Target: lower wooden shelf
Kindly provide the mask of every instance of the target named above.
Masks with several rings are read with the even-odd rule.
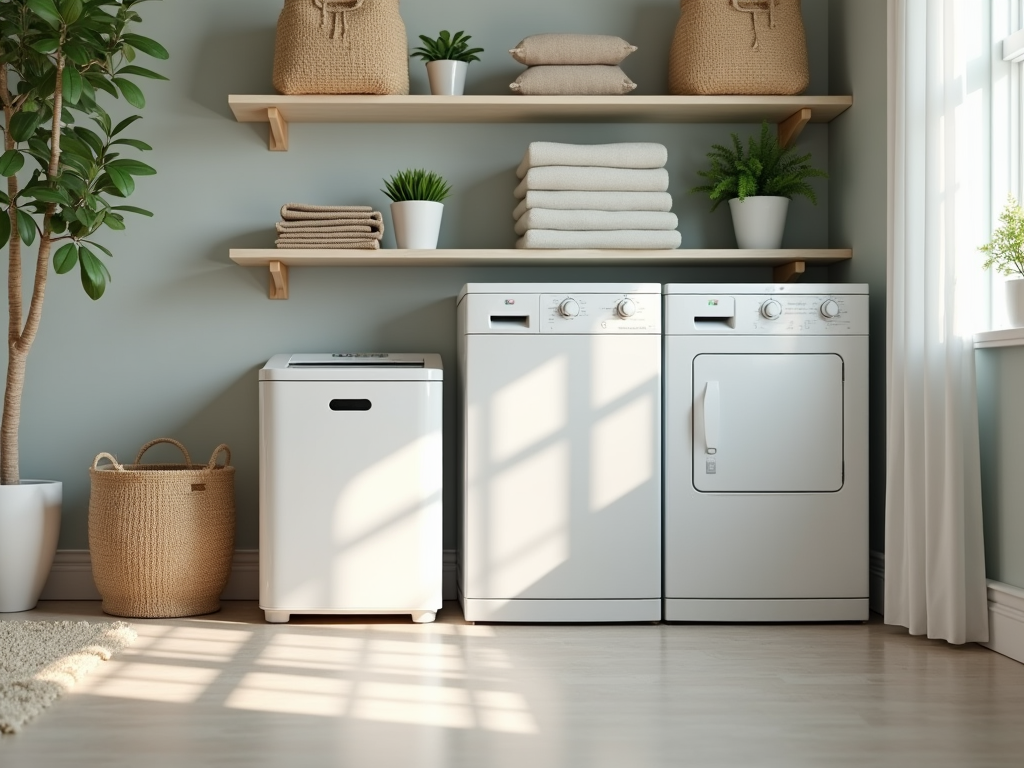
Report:
[[[478,249],[412,250],[388,249],[375,251],[349,250],[231,249],[230,259],[241,266],[268,268],[270,273],[270,299],[288,299],[288,268],[292,266],[387,267],[508,266],[580,265],[707,266],[773,266],[775,282],[789,282],[804,272],[807,264],[828,265],[853,258],[852,249],[789,249],[767,250],[716,249],[642,250],[526,250],[508,249],[492,250]]]

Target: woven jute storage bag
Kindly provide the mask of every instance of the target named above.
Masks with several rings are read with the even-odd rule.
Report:
[[[225,445],[218,446],[207,465],[194,465],[183,445],[166,437],[143,445],[134,464],[122,465],[109,453],[98,454],[90,470],[89,537],[93,574],[104,612],[118,616],[140,618],[165,618],[206,614],[219,610],[219,599],[230,574],[235,530],[234,469],[230,464],[230,449]],[[159,443],[172,443],[183,452],[186,464],[141,464],[145,451]],[[226,458],[223,466],[217,463],[222,452]],[[111,463],[100,466],[102,459]]]
[[[408,45],[405,27],[399,11],[400,0],[287,0],[278,21],[273,76],[273,86],[282,94],[345,94],[402,95],[409,93]]]
[[[669,91],[674,94],[715,95],[792,95],[804,92],[809,82],[807,49],[800,0],[681,0],[681,12],[670,53],[669,74]]]

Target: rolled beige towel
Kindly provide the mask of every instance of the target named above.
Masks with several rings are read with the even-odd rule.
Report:
[[[516,247],[522,249],[585,249],[658,250],[677,249],[681,244],[681,234],[677,231],[646,231],[642,230],[588,231],[529,230],[516,242]]]
[[[521,200],[529,190],[555,190],[637,192],[667,192],[669,184],[669,174],[664,168],[656,169],[625,169],[594,167],[549,166],[530,169],[515,190],[514,196]]]
[[[668,212],[638,211],[624,211],[614,212],[604,211],[531,209],[515,223],[515,233],[523,235],[530,230],[596,231],[609,230],[641,230],[656,231],[675,230],[678,226],[678,218],[674,213]]]
[[[666,192],[629,192],[529,190],[513,212],[513,218],[518,220],[529,210],[536,208],[567,210],[638,211],[670,211],[672,207],[672,196]]]

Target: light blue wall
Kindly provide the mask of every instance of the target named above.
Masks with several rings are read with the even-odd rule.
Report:
[[[829,82],[831,94],[854,94],[854,107],[829,124],[830,195],[829,199],[830,247],[853,247],[854,260],[832,268],[830,277],[837,282],[866,283],[870,286],[870,475],[871,549],[884,551],[885,461],[885,366],[887,229],[887,0],[829,0]]]
[[[266,150],[266,127],[236,123],[227,106],[228,93],[269,93],[277,0],[170,0],[139,7],[146,21],[139,31],[161,40],[173,54],[170,62],[157,66],[172,82],[145,84],[149,104],[134,134],[158,148],[147,157],[160,175],[142,180],[132,203],[157,211],[156,219],[131,221],[129,231],[102,239],[116,254],[110,266],[115,279],[100,302],[89,301],[75,276],[52,276],[41,331],[30,359],[23,412],[22,475],[65,482],[65,516],[60,547],[87,547],[88,466],[99,451],[110,451],[129,461],[143,442],[162,435],[178,437],[203,461],[219,442],[230,444],[237,472],[238,547],[257,546],[257,370],[274,353],[297,351],[376,350],[438,351],[447,367],[445,547],[454,547],[454,440],[455,294],[466,281],[769,281],[768,269],[592,268],[292,269],[290,301],[266,299],[266,271],[241,269],[227,258],[231,247],[270,247],[281,203],[368,203],[385,211],[380,179],[404,167],[427,166],[447,176],[456,191],[446,206],[441,247],[511,248],[514,170],[530,140],[578,142],[659,141],[669,146],[669,166],[685,247],[733,247],[727,211],[709,215],[707,201],[686,194],[710,144],[750,126],[691,125],[292,125],[290,152],[272,153]],[[407,0],[401,5],[410,37],[443,29],[467,29],[487,52],[470,70],[469,93],[503,93],[522,68],[505,52],[527,34],[554,30],[620,34],[641,48],[623,66],[646,94],[665,92],[667,53],[678,12],[678,0],[518,0]],[[829,243],[829,216],[838,214],[823,183],[818,208],[797,199],[790,214],[786,246],[820,247]],[[804,0],[814,93],[827,93],[829,80],[829,16],[836,2]],[[829,127],[814,125],[800,139],[820,167],[830,167]],[[419,61],[412,64],[414,94],[426,91]],[[879,0],[855,0],[872,24]],[[855,171],[857,161],[848,157],[836,179]],[[880,146],[870,144],[864,159],[871,163]],[[824,281],[828,272],[819,268],[807,279]],[[878,198],[883,191],[866,184],[865,192]],[[879,228],[884,224],[868,216],[864,226]]]
[[[1024,588],[1024,472],[1021,467],[1024,450],[1024,409],[1020,399],[1021,384],[1024,380],[1024,347],[977,350],[976,356],[977,366],[983,501],[985,528],[986,570],[988,578]]]

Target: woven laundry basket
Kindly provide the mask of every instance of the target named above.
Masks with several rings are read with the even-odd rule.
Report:
[[[94,580],[101,595],[103,611],[117,616],[139,618],[168,618],[212,613],[220,609],[219,599],[230,575],[235,531],[234,468],[230,466],[230,449],[225,445],[218,446],[207,465],[193,465],[184,446],[166,437],[143,445],[134,464],[122,465],[109,453],[98,454],[90,471],[89,539]],[[185,464],[140,464],[148,448],[160,443],[172,443],[184,453]],[[216,464],[221,453],[225,454],[225,465]],[[105,458],[110,464],[99,466]]]
[[[681,12],[670,52],[669,73],[669,89],[671,94],[722,95],[792,95],[802,93],[809,84],[808,56],[800,0],[681,0]]]
[[[282,94],[345,94],[404,95],[409,93],[409,56],[407,34],[399,9],[400,0],[286,0],[277,25],[272,85]]]

